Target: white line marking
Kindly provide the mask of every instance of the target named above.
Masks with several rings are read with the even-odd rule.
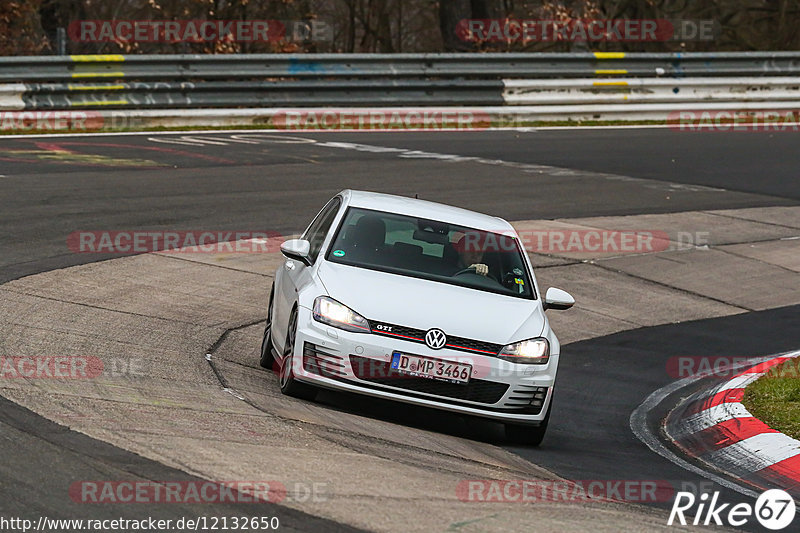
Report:
[[[734,378],[725,383],[720,387],[715,389],[714,393],[740,388],[744,388],[751,383],[759,378],[763,374],[757,373],[749,373]]]
[[[518,169],[531,174],[544,174],[557,177],[574,177],[579,176],[613,181],[634,182],[646,188],[663,191],[710,192],[727,192],[727,190],[697,185],[688,185],[658,180],[654,180],[590,171],[579,171],[574,169],[527,163],[452,154],[447,154],[346,142],[330,142],[317,141],[316,146],[328,147],[374,153],[395,153],[399,158],[420,159],[430,159],[448,162],[460,163],[467,162]]]
[[[506,132],[533,133],[545,131],[624,130],[655,129],[669,129],[674,125],[664,124],[649,124],[647,125],[565,126],[523,127],[506,127],[488,128],[477,132]],[[189,130],[114,132],[103,132],[32,134],[20,134],[0,135],[0,139],[5,138],[17,139],[22,138],[84,137],[129,136],[149,135],[154,136],[196,134],[199,130]],[[385,130],[324,130],[314,131],[300,130],[307,134],[322,133],[327,134],[390,133],[398,135],[418,133],[425,133],[425,130],[404,130],[389,129]],[[299,133],[296,131],[287,131],[271,129],[233,129],[201,130],[203,134],[262,133],[267,133],[275,135],[286,135]],[[462,133],[475,133],[475,131],[451,130],[436,130],[437,132],[444,131]]]
[[[159,143],[174,144],[179,144],[193,146],[215,145],[220,146],[226,146],[231,142],[250,144],[258,144],[252,141],[238,140],[233,135],[228,138],[221,138],[205,136],[198,136],[184,135],[177,139],[169,139],[171,138],[160,139],[156,137],[152,137],[148,138],[148,141]]]
[[[202,144],[186,140],[174,139],[162,139],[151,137],[146,140],[157,143],[170,144],[174,144],[190,146],[202,146]]]
[[[721,465],[725,469],[745,470],[750,472],[754,472],[773,465],[781,461],[800,454],[800,442],[781,433],[761,433],[714,451],[702,458],[715,465]]]
[[[245,141],[249,140],[253,144],[257,144],[261,143],[263,139],[279,144],[314,144],[318,142],[314,139],[309,139],[290,135],[279,132],[277,134],[255,133],[251,134],[231,135],[230,139],[239,139]]]
[[[268,136],[292,138],[306,143],[316,143],[317,141],[313,139],[307,139],[301,138],[291,135],[293,132],[271,129],[221,129],[219,130],[184,130],[162,131],[110,132],[61,133],[39,134],[18,134],[0,135],[0,139],[39,138],[68,137],[107,137],[130,136],[141,136],[148,135],[155,136],[178,135],[190,135],[200,133],[204,135],[213,134],[247,134],[254,135],[259,134]],[[349,133],[358,133],[358,131],[334,130],[316,133],[330,133],[334,132]],[[391,130],[395,133],[412,133],[393,130]]]

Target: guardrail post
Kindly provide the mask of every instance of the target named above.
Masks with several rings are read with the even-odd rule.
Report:
[[[67,43],[66,32],[65,28],[59,27],[56,32],[57,52],[58,55],[66,55],[66,49]]]

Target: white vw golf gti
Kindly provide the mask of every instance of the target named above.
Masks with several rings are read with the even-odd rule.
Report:
[[[513,227],[503,219],[421,200],[374,193],[346,190],[333,197],[322,209],[300,239],[286,241],[280,248],[286,260],[277,270],[270,296],[261,353],[261,367],[279,370],[282,393],[312,400],[319,387],[348,391],[505,422],[508,439],[538,446],[548,423],[561,347],[544,313],[545,309],[567,309],[575,303],[571,295],[551,287],[542,299],[531,264]]]

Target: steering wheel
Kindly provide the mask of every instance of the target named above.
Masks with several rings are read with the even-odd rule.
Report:
[[[474,268],[466,268],[454,274],[453,277],[456,277],[468,274],[474,276],[476,281],[480,280],[484,286],[487,284],[491,286],[498,285],[503,286],[500,282],[491,275],[483,276],[477,273]]]

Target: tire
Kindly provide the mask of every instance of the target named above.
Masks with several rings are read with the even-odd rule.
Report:
[[[318,390],[311,386],[300,382],[295,379],[292,368],[293,356],[297,332],[297,326],[298,314],[296,306],[292,311],[290,315],[280,372],[280,388],[282,393],[289,396],[310,401],[313,401],[317,394]]]
[[[276,362],[272,350],[271,330],[272,322],[272,309],[274,298],[274,284],[272,285],[268,307],[268,313],[262,341],[261,348],[260,366],[265,369],[270,370],[275,370]]]
[[[540,426],[531,426],[512,424],[505,424],[505,430],[506,440],[512,443],[525,445],[533,447],[538,447],[543,440],[546,433],[552,406],[552,398],[548,407],[548,411]]]

